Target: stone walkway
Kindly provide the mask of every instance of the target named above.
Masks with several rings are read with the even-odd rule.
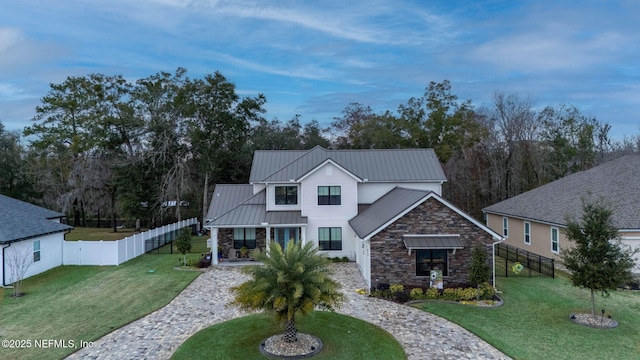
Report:
[[[68,359],[168,359],[178,346],[195,333],[214,324],[246,315],[236,308],[225,306],[232,300],[228,288],[247,280],[246,275],[242,274],[238,266],[229,266],[219,265],[210,268],[201,275],[168,305],[95,341],[92,348],[84,348],[68,357]],[[392,334],[402,344],[409,359],[509,359],[506,356],[485,342],[461,327],[441,318],[417,309],[383,300],[356,294],[355,289],[364,287],[364,281],[355,264],[333,264],[335,277],[342,285],[347,298],[338,312],[368,321],[381,327]]]

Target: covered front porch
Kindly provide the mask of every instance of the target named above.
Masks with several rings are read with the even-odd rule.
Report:
[[[212,250],[214,262],[212,263],[217,264],[219,260],[243,258],[243,251],[250,253],[257,249],[261,251],[266,251],[268,242],[277,241],[281,247],[285,248],[290,241],[305,244],[306,224],[268,224],[263,227],[257,227],[248,225],[241,227],[214,227],[210,228],[211,234],[208,244]],[[235,251],[235,255],[230,253]]]

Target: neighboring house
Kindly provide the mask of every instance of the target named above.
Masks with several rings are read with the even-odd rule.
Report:
[[[242,248],[265,248],[268,241],[277,241],[284,247],[289,241],[314,242],[328,257],[346,257],[356,261],[369,286],[385,283],[399,283],[429,286],[431,270],[442,270],[445,286],[454,286],[466,283],[472,249],[477,243],[485,246],[490,254],[492,242],[502,240],[501,236],[441,198],[442,185],[446,178],[435,152],[431,149],[375,150],[329,150],[317,147],[307,151],[255,151],[249,185],[216,185],[205,224],[211,231],[211,244],[214,251],[220,246],[224,252]]]
[[[618,228],[622,242],[636,248],[640,243],[640,155],[627,155],[585,171],[575,173],[483,209],[488,227],[508,238],[504,243],[547,257],[558,259],[561,249],[572,246],[563,233],[567,223],[567,215],[580,221],[582,213],[582,199],[595,199],[602,197],[613,206],[612,223]],[[640,267],[636,266],[635,272],[640,272]],[[637,256],[636,263],[640,264]]]
[[[3,286],[9,285],[17,279],[11,279],[11,272],[6,261],[18,251],[25,249],[31,254],[27,260],[32,262],[27,270],[25,278],[29,277],[61,265],[63,260],[63,248],[64,234],[73,228],[61,222],[63,214],[2,195],[0,195],[0,246],[1,250],[0,277]]]

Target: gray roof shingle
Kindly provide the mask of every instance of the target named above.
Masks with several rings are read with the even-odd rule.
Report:
[[[446,177],[439,161],[433,149],[389,149],[343,150],[327,150],[318,146],[308,151],[290,150],[255,151],[250,178],[250,182],[287,182],[292,179],[297,180],[322,163],[330,159],[361,179],[371,181],[392,182],[433,181],[446,181]]]
[[[64,214],[25,202],[2,195],[0,195],[0,243],[6,243],[23,240],[53,233],[62,232],[72,229],[69,225],[59,223],[53,220],[64,217]]]
[[[581,219],[583,197],[595,199],[602,196],[613,205],[612,223],[619,229],[640,229],[640,173],[640,155],[627,155],[587,170],[575,173],[490,206],[482,210],[489,213],[516,217],[565,226],[567,214],[575,219]]]

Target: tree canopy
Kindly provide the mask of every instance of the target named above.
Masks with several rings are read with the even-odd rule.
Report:
[[[277,319],[286,323],[285,339],[288,343],[296,341],[296,335],[295,318],[297,313],[304,315],[318,307],[326,310],[333,311],[335,306],[339,305],[345,296],[338,290],[339,284],[331,278],[328,266],[330,262],[326,257],[318,253],[318,249],[312,241],[302,245],[290,241],[284,251],[277,242],[270,242],[268,252],[260,254],[259,259],[265,265],[246,267],[242,269],[253,278],[231,290],[236,295],[232,304],[246,310],[263,310],[273,313]]]
[[[629,283],[632,279],[632,270],[635,265],[633,257],[634,251],[623,246],[619,240],[618,230],[612,223],[611,217],[613,212],[609,206],[605,204],[603,199],[589,202],[583,199],[583,213],[581,221],[574,219],[569,219],[565,232],[566,236],[576,246],[561,249],[562,264],[570,271],[570,278],[574,286],[582,287],[590,290],[592,307],[592,315],[595,316],[595,300],[594,293],[599,292],[603,295],[608,295],[608,292]]]

